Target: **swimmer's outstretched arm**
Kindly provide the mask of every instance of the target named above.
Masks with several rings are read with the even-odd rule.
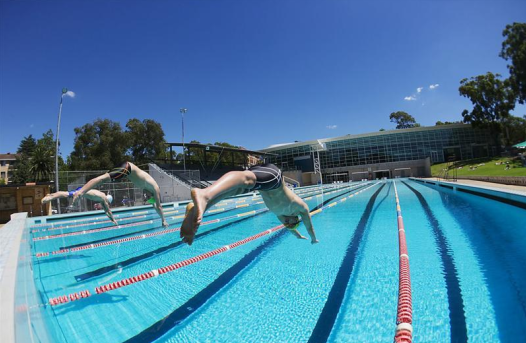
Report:
[[[106,199],[103,201],[101,201],[101,205],[102,205],[104,210],[106,214],[112,222],[116,225],[118,225],[118,224],[113,215],[109,206],[109,204]]]
[[[308,208],[304,209],[300,212],[300,215],[309,235],[311,238],[311,244],[315,244],[320,242],[316,239],[316,234],[313,227],[310,215],[310,214]]]
[[[75,205],[79,200],[82,196],[90,190],[96,187],[100,184],[109,179],[110,179],[110,175],[109,173],[105,173],[91,180],[87,183],[80,189],[74,193],[73,198],[73,205]]]

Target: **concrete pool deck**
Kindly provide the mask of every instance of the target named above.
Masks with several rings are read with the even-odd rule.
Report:
[[[510,185],[480,181],[464,179],[459,179],[456,181],[450,181],[441,179],[434,177],[429,178],[417,178],[426,181],[439,181],[443,183],[452,184],[463,185],[475,187],[492,190],[516,194],[526,196],[526,187],[517,185]]]

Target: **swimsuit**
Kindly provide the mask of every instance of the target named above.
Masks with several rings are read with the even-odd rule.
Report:
[[[131,174],[131,166],[128,162],[124,162],[121,166],[113,168],[109,173],[112,182],[128,176]]]
[[[68,197],[73,197],[76,192],[82,188],[82,187],[83,186],[79,187],[76,189],[72,191],[68,191]]]
[[[272,190],[280,187],[282,183],[282,174],[279,168],[272,164],[266,164],[254,166],[248,169],[250,171],[254,173],[256,177],[256,186],[251,190],[256,190],[265,191]]]

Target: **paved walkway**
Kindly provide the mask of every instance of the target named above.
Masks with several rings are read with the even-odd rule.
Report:
[[[455,183],[450,180],[446,180],[434,178],[427,178],[426,180],[438,181],[442,181],[447,182],[470,186],[483,188],[506,192],[518,194],[526,196],[526,187],[517,185],[510,185],[480,181],[464,179],[458,179]]]

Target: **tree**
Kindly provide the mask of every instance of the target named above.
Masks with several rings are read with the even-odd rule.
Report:
[[[473,104],[473,108],[471,112],[465,109],[462,113],[464,123],[471,123],[472,127],[488,128],[494,140],[495,144],[500,154],[500,145],[498,137],[501,130],[501,125],[504,120],[509,117],[509,112],[513,110],[515,106],[515,94],[511,88],[509,80],[500,80],[501,75],[489,72],[486,74],[461,80],[461,85],[459,89],[460,95],[469,98]]]
[[[221,163],[225,164],[226,165],[230,164],[233,162],[238,165],[243,165],[247,164],[247,155],[244,154],[239,152],[234,152],[232,157],[232,155],[231,151],[227,153],[223,153],[221,157]],[[239,149],[241,147],[232,145],[226,142],[215,142],[214,145],[222,147]],[[233,156],[233,161],[232,159]]]
[[[391,122],[396,123],[396,129],[402,129],[415,127],[419,127],[421,125],[417,123],[414,117],[403,111],[398,111],[396,112],[391,113],[389,118]]]
[[[436,126],[446,125],[459,124],[463,122],[461,121],[455,121],[451,122],[447,121],[443,122],[441,121],[437,121],[435,125]]]
[[[38,143],[31,157],[29,164],[30,168],[29,169],[31,180],[36,182],[45,181],[51,181],[52,175],[54,168],[54,161],[52,157],[52,150],[46,146]]]
[[[31,181],[31,175],[30,168],[31,168],[30,164],[29,157],[25,155],[17,155],[15,163],[16,168],[13,173],[13,177],[12,182],[14,184],[24,184]]]
[[[86,124],[79,128],[74,128],[76,136],[74,142],[74,148],[70,156],[71,170],[107,170],[124,161],[127,160],[126,152],[128,148],[127,136],[123,131],[119,123],[106,119],[98,119],[91,124]]]
[[[506,38],[502,44],[502,49],[499,56],[503,58],[507,61],[511,60],[511,64],[508,64],[508,68],[510,73],[510,84],[516,95],[517,100],[522,104],[526,101],[526,23],[514,23],[511,25],[507,25],[502,35]]]
[[[138,119],[129,119],[126,125],[127,130],[126,132],[127,140],[129,144],[129,151],[133,161],[137,164],[141,164],[150,162],[155,159],[161,159],[165,158],[166,147],[164,138],[165,134],[160,123],[150,119],[143,120],[142,122]]]
[[[505,140],[504,144],[509,146],[520,143],[526,140],[526,115],[523,118],[510,115],[508,119],[503,123],[504,130],[506,134],[505,136]]]
[[[33,152],[36,146],[36,141],[31,134],[28,136],[23,138],[17,150],[17,154],[23,154],[27,156],[30,156]]]
[[[23,138],[17,151],[18,154],[16,163],[16,168],[13,174],[13,183],[18,184],[24,184],[28,182],[50,181],[54,167],[53,157],[55,152],[54,138],[52,130],[48,130],[37,142],[31,135]]]

